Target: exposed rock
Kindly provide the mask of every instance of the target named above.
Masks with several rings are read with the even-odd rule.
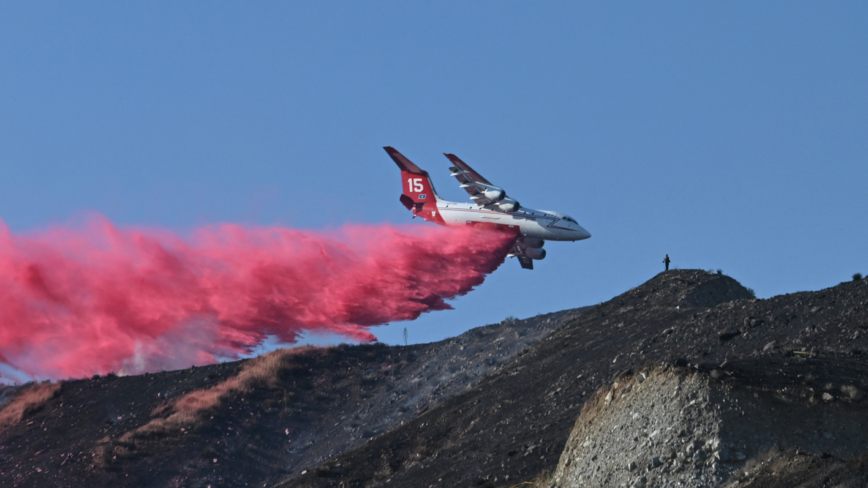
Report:
[[[842,385],[840,389],[842,393],[848,397],[853,400],[860,400],[863,395],[860,389],[853,385]]]
[[[542,486],[563,488],[616,486],[632,482],[629,472],[612,469],[612,465],[640,463],[647,465],[649,484],[698,488],[722,483],[745,466],[743,461],[749,456],[761,455],[773,446],[798,448],[804,451],[829,453],[840,458],[852,457],[865,451],[868,445],[868,405],[856,402],[844,405],[810,402],[810,389],[786,375],[774,378],[751,378],[750,370],[775,371],[781,363],[758,363],[744,364],[737,361],[726,364],[729,375],[712,375],[705,367],[698,370],[667,367],[654,369],[641,384],[636,375],[633,380],[633,394],[617,398],[605,407],[601,399],[604,390],[597,393],[585,406],[575,425],[552,478]],[[681,444],[682,451],[675,454],[674,471],[657,470],[668,458],[654,456],[651,449],[642,449],[627,432],[652,430],[663,446]],[[823,365],[822,371],[812,371],[819,378],[837,366]],[[673,396],[664,393],[677,387],[687,395]],[[792,425],[798,425],[807,435],[796,434]],[[738,446],[739,452],[733,455],[728,446]],[[682,432],[692,432],[694,436],[680,437]],[[585,445],[590,442],[598,447],[590,449]],[[769,390],[762,387],[785,386]],[[794,375],[805,374],[803,369]]]

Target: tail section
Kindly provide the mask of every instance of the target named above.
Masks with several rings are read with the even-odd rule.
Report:
[[[428,173],[417,166],[395,149],[388,146],[384,148],[389,155],[401,169],[402,175],[403,194],[409,198],[415,203],[423,203],[436,202],[439,198],[436,193]]]
[[[428,173],[417,166],[395,149],[387,146],[385,150],[401,170],[403,193],[400,198],[403,205],[414,213],[414,216],[419,216],[427,220],[442,224],[444,223],[437,209],[437,201],[441,199],[436,193]]]

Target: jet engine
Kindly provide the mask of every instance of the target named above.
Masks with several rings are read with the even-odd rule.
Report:
[[[490,202],[496,203],[501,201],[506,198],[506,194],[504,190],[499,188],[491,188],[484,191],[484,195]]]
[[[505,198],[497,204],[500,209],[506,212],[514,212],[520,209],[520,203],[510,198]]]
[[[528,257],[535,260],[541,260],[545,258],[546,254],[546,249],[529,247],[525,249],[524,254]]]
[[[542,248],[545,242],[543,239],[528,237],[524,237],[522,240],[526,247],[535,248]]]

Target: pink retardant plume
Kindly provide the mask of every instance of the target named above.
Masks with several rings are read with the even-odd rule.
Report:
[[[375,340],[368,327],[393,321],[416,319],[422,312],[452,308],[444,300],[468,293],[502,263],[515,237],[500,233],[463,228],[371,226],[353,225],[328,233],[273,227],[218,226],[199,229],[187,240],[167,231],[120,229],[99,217],[81,229],[57,227],[38,233],[14,236],[0,221],[0,361],[35,378],[79,377],[112,372],[134,373],[216,362],[216,357],[234,357],[249,352],[271,334],[285,343],[293,343],[304,330],[337,333],[358,341]]]

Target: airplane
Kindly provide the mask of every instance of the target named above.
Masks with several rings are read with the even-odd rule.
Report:
[[[508,257],[517,257],[523,269],[533,269],[533,260],[543,260],[546,256],[546,251],[543,247],[545,240],[562,241],[575,241],[590,238],[591,234],[573,218],[557,212],[537,210],[521,206],[517,200],[507,196],[505,190],[492,184],[454,154],[445,154],[452,164],[451,174],[469,194],[472,204],[446,201],[437,195],[429,175],[392,147],[386,146],[385,150],[401,170],[403,190],[400,201],[416,217],[445,226],[471,225],[494,228],[514,233],[518,236]]]

